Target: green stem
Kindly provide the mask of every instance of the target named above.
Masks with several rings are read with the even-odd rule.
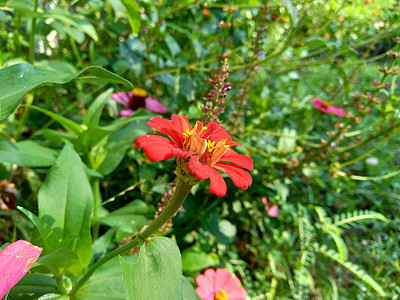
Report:
[[[192,185],[189,184],[180,179],[179,179],[173,195],[168,205],[162,212],[143,232],[138,234],[133,240],[121,247],[114,250],[99,260],[89,268],[82,278],[79,280],[71,291],[68,297],[73,297],[79,290],[82,286],[93,274],[98,268],[115,257],[128,251],[141,244],[140,240],[144,241],[152,235],[177,213],[177,212],[190,192]]]
[[[78,48],[74,39],[70,36],[69,37],[69,41],[75,57],[76,58],[78,67],[82,68],[84,67],[84,63],[82,59]]]
[[[16,133],[14,138],[17,142],[19,140],[22,134],[23,130],[24,127],[28,119],[30,112],[30,104],[31,106],[34,100],[34,94],[32,93],[28,93],[26,96],[26,105],[27,105],[24,109],[24,111],[22,116]]]
[[[36,17],[33,17],[32,20],[31,28],[30,41],[29,53],[29,57],[28,59],[29,63],[33,64],[34,60],[34,41],[36,26]],[[34,6],[33,11],[36,12],[38,8],[38,6],[39,0],[35,0],[34,2]]]

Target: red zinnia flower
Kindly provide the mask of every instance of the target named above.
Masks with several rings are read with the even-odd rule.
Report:
[[[345,111],[341,108],[339,108],[332,106],[329,102],[325,101],[320,100],[322,99],[316,98],[312,98],[313,104],[315,108],[325,113],[330,114],[328,113],[334,114],[341,117],[345,116]]]
[[[245,289],[240,287],[241,283],[237,277],[231,277],[231,273],[226,269],[219,269],[215,270],[211,269],[207,269],[204,273],[197,276],[196,281],[198,285],[196,292],[202,300],[245,300],[247,297],[247,293]]]
[[[225,195],[227,189],[226,184],[222,176],[217,170],[224,172],[228,175],[239,188],[246,189],[252,184],[252,178],[243,168],[247,169],[251,171],[253,168],[253,162],[251,158],[245,155],[237,154],[231,147],[239,144],[233,141],[223,127],[212,121],[205,126],[198,120],[194,128],[191,127],[187,118],[183,116],[172,115],[171,120],[166,120],[160,117],[154,117],[146,124],[167,135],[172,140],[156,135],[145,135],[138,138],[136,144],[139,148],[143,148],[145,154],[152,162],[169,159],[173,157],[179,157],[178,166],[181,170],[183,176],[192,176],[197,180],[210,179],[210,192],[220,197]]]

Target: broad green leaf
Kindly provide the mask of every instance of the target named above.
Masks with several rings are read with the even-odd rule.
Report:
[[[185,276],[182,276],[182,300],[200,300],[199,296],[197,294],[194,287],[193,286],[188,280]]]
[[[149,119],[141,119],[133,121],[127,126],[120,131],[109,133],[107,142],[104,147],[102,152],[103,156],[97,156],[100,160],[96,161],[97,169],[101,174],[106,175],[110,174],[120,163],[124,157],[127,151],[138,137],[148,132],[148,128],[145,124]]]
[[[58,152],[52,149],[42,146],[34,141],[26,140],[15,144],[9,141],[4,141],[0,142],[0,161],[11,163],[15,164],[22,167],[42,167],[51,166],[55,162]]]
[[[10,299],[24,299],[26,296],[26,292],[34,293],[39,296],[46,294],[53,293],[57,291],[57,286],[54,278],[50,275],[41,274],[35,273],[28,273],[11,289],[10,294]]]
[[[68,9],[64,9],[57,7],[50,11],[46,12],[39,8],[37,11],[34,11],[32,6],[29,1],[25,0],[9,0],[5,5],[4,9],[9,10],[15,10],[20,12],[27,16],[44,19],[55,19],[61,21],[65,24],[71,25],[75,27],[81,31],[87,34],[96,41],[98,41],[98,36],[96,31],[94,27],[87,18],[81,15],[77,14],[72,14],[68,12]]]
[[[217,238],[219,242],[224,244],[228,244],[233,242],[236,235],[237,230],[235,225],[234,225],[227,220],[221,220],[218,214],[214,213],[216,214],[212,214],[211,219],[208,225],[209,225],[210,230]]]
[[[139,7],[136,1],[128,0],[121,0],[122,3],[125,7],[127,11],[128,16],[130,25],[133,33],[136,35],[139,33],[140,27],[140,18]]]
[[[99,237],[94,243],[92,248],[93,252],[92,257],[92,263],[102,257],[111,250],[113,250],[116,246],[115,241],[114,243],[113,238],[118,228],[117,227],[109,229],[105,234],[104,234]]]
[[[79,292],[75,297],[74,295],[74,300],[97,300],[101,299],[118,300],[126,300],[122,275],[121,267],[119,263],[119,257],[114,258],[97,269],[96,271],[82,287]]]
[[[84,122],[83,123],[89,128],[98,126],[102,113],[104,106],[106,102],[110,97],[113,91],[113,88],[110,88],[98,96],[89,107],[87,112],[84,118]]]
[[[128,204],[123,207],[116,210],[104,217],[95,220],[113,228],[118,228],[116,234],[116,238],[119,243],[124,237],[131,236],[137,231],[146,225],[148,225],[150,219],[153,219],[155,211],[153,207],[149,206],[141,200],[134,200]]]
[[[61,152],[54,165],[48,173],[42,187],[39,192],[39,217],[49,224],[58,236],[65,243],[69,243],[65,246],[75,253],[79,259],[79,264],[71,264],[67,267],[67,271],[76,276],[82,273],[91,261],[91,237],[90,232],[91,216],[93,208],[93,196],[90,184],[85,171],[84,166],[79,157],[72,147],[66,144]],[[69,242],[68,239],[72,236],[76,236],[75,242]]]
[[[59,239],[55,233],[52,228],[50,228],[48,224],[28,210],[22,207],[17,207],[21,212],[25,214],[28,218],[35,226],[37,230],[37,234],[33,234],[32,243],[43,248],[42,256],[47,254],[54,251],[58,247],[60,243]]]
[[[219,260],[218,256],[214,253],[207,254],[195,247],[191,247],[185,249],[182,253],[182,265],[183,271],[189,271],[194,272],[202,270],[219,264]]]
[[[122,268],[123,278],[127,299],[144,300],[152,299],[175,300],[182,300],[182,266],[180,252],[175,242],[168,238],[164,237],[156,237],[146,242],[140,249],[139,259],[136,263],[132,263],[120,256],[120,263]]]
[[[68,131],[76,135],[83,133],[84,129],[82,126],[67,118],[45,109],[35,106],[28,106],[43,113],[50,117],[61,125]]]
[[[0,120],[1,120],[9,116],[17,107],[25,95],[32,90],[43,85],[53,83],[63,84],[75,79],[81,79],[93,81],[100,81],[113,82],[127,85],[133,88],[132,84],[128,81],[117,75],[102,68],[94,66],[89,67],[77,73],[69,72],[56,72],[37,68],[29,64],[18,64],[0,70]]]
[[[78,267],[75,267],[81,265],[79,257],[75,254],[72,250],[65,247],[61,247],[48,254],[40,256],[37,262],[39,265],[31,269],[36,272],[43,273],[63,274],[72,277],[76,277],[78,273],[74,270]]]
[[[109,133],[109,132],[103,129],[95,127],[90,127],[81,134],[79,135],[77,139],[73,141],[74,146],[77,151],[86,153],[90,151],[89,150],[93,148],[105,138]]]

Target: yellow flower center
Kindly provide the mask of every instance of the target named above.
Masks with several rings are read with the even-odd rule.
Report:
[[[134,88],[132,91],[133,95],[135,96],[142,97],[146,97],[147,95],[146,91],[140,88]]]
[[[225,291],[224,290],[220,290],[217,294],[216,293],[214,299],[217,300],[227,300],[227,295]]]

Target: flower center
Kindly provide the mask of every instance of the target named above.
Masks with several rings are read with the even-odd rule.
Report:
[[[215,294],[214,299],[215,300],[227,300],[227,295],[226,293],[223,289],[221,290],[217,293]]]
[[[203,132],[208,127],[203,127],[201,123],[196,125],[195,129],[189,130],[188,128],[184,134],[185,139],[183,144],[183,148],[187,151],[191,151],[197,153],[201,162],[207,165],[211,165],[218,162],[219,160],[226,152],[231,150],[229,145],[226,144],[227,140],[225,139],[221,140],[217,142],[206,139],[201,136]]]
[[[147,95],[146,91],[142,89],[138,88],[134,88],[132,91],[132,96],[129,100],[128,105],[129,108],[133,110],[136,110],[140,108],[144,108],[145,106],[145,99]]]

